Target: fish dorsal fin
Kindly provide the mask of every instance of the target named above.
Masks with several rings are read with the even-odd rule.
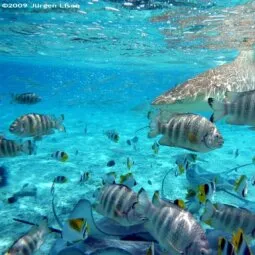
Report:
[[[240,53],[235,60],[236,63],[241,64],[246,64],[251,65],[255,63],[255,53],[253,49],[248,49],[250,50],[246,50],[240,51]]]
[[[160,206],[160,196],[159,191],[155,191],[152,198],[152,204],[157,207]]]
[[[145,190],[143,189],[145,188],[141,188],[138,192],[137,197],[137,202],[134,206],[134,208],[137,212],[142,213],[146,213],[149,205],[150,205],[151,202],[150,201]]]

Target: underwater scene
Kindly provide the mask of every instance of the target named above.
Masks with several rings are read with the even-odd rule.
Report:
[[[242,255],[255,254],[255,51],[255,1],[239,0],[113,0],[27,1],[1,0],[0,7],[0,231],[0,254],[11,255],[108,255],[179,255]]]

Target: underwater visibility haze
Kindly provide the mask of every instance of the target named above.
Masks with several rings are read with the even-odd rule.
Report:
[[[245,0],[121,0],[19,1],[1,0],[0,7],[0,213],[0,253],[5,255],[132,254],[207,255],[212,254],[235,255],[255,254],[255,58],[255,1]]]

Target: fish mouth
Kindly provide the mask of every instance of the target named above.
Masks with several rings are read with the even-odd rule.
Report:
[[[222,139],[218,141],[218,146],[221,147],[224,145],[224,140]]]
[[[163,97],[159,97],[157,98],[150,104],[155,105],[165,105],[163,104],[171,105],[177,103],[177,101],[173,99]]]

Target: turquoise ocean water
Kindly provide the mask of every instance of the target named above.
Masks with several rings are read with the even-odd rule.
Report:
[[[131,7],[120,2],[110,1],[71,1],[67,3],[80,6],[76,8],[59,8],[60,3],[49,1],[48,4],[56,4],[58,8],[32,7],[35,2],[29,1],[19,1],[23,8],[13,6],[13,1],[1,1],[1,5],[5,3],[10,7],[0,7],[0,134],[8,138],[19,141],[20,138],[8,132],[11,123],[19,116],[29,113],[53,114],[57,116],[64,114],[64,124],[67,132],[56,132],[36,142],[37,149],[35,155],[0,158],[0,166],[5,166],[7,173],[7,184],[0,188],[0,252],[6,251],[15,241],[31,227],[12,221],[14,217],[36,222],[44,215],[49,217],[49,225],[57,227],[51,206],[52,196],[50,190],[55,176],[64,175],[68,180],[65,184],[56,184],[56,209],[60,219],[64,221],[80,198],[91,199],[94,190],[101,185],[102,176],[111,171],[115,171],[118,177],[129,172],[126,163],[128,157],[135,161],[131,170],[138,184],[133,188],[137,192],[142,186],[151,196],[155,190],[160,190],[164,176],[171,169],[165,180],[164,195],[169,199],[184,198],[189,184],[184,175],[175,177],[175,156],[189,151],[183,149],[161,146],[158,154],[154,153],[151,147],[159,137],[151,139],[147,138],[148,128],[135,133],[137,129],[148,126],[147,111],[151,110],[150,103],[158,96],[167,90],[207,70],[233,61],[242,49],[240,45],[242,39],[254,36],[255,16],[243,10],[250,9],[251,1],[175,1],[168,3],[138,4]],[[225,140],[224,147],[207,153],[198,153],[199,165],[211,173],[220,173],[241,165],[251,163],[254,156],[255,133],[244,126],[232,126],[220,121],[217,125]],[[248,179],[248,202],[220,191],[215,194],[214,201],[245,207],[255,212],[255,187],[251,184],[255,173],[253,164],[233,172],[225,178],[235,179],[244,173]],[[11,104],[11,93],[23,93],[34,92],[42,97],[42,101],[34,105]],[[36,197],[21,197],[17,202],[10,204],[5,200],[28,183],[38,188]],[[36,254],[49,254],[49,250],[59,236],[51,233]],[[67,162],[61,162],[51,158],[51,154],[59,150],[66,152],[69,156]],[[103,132],[115,129],[119,134],[120,138],[118,143],[111,142]],[[79,184],[80,174],[85,171],[90,173],[89,180],[82,185]],[[125,142],[135,136],[139,138],[135,148]],[[110,169],[106,163],[113,159],[116,164]],[[201,112],[204,116],[209,117],[211,112]]]

